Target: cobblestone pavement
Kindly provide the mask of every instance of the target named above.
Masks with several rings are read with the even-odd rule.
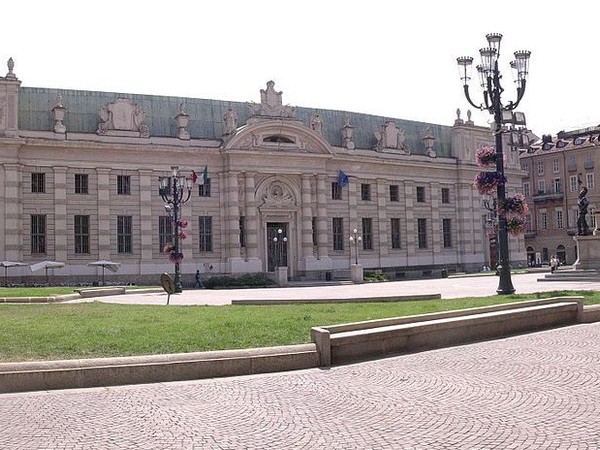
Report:
[[[51,450],[100,449],[236,449],[255,450],[262,449],[359,449],[430,450],[434,449],[503,450],[511,449],[554,450],[600,449],[600,323],[574,326],[509,338],[337,367],[327,370],[315,369],[275,374],[148,385],[0,395],[0,448],[4,450],[21,449]]]

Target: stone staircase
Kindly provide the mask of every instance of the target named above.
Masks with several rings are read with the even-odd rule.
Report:
[[[566,267],[563,269],[560,268],[553,273],[548,273],[542,278],[538,278],[537,282],[552,281],[562,281],[569,282],[567,281],[580,282],[600,282],[600,270],[592,269],[580,269],[576,270],[571,268]]]

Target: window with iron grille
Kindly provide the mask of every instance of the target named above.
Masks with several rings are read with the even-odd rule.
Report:
[[[425,187],[421,186],[417,186],[416,188],[416,192],[417,202],[421,203],[425,202]]]
[[[397,185],[391,185],[389,186],[390,200],[392,202],[399,202],[399,186]]]
[[[212,239],[212,216],[199,216],[199,252],[212,252],[213,248]]]
[[[88,174],[75,174],[75,193],[78,194],[88,194]]]
[[[42,254],[46,253],[46,215],[31,215],[30,222],[31,251],[32,254]]]
[[[441,191],[442,200],[442,204],[449,204],[450,202],[450,189],[448,188],[442,188]]]
[[[74,215],[74,241],[75,246],[74,250],[76,254],[86,254],[90,253],[89,245],[90,239],[90,215]]]
[[[117,249],[118,253],[123,254],[128,254],[132,253],[132,216],[117,216]]]
[[[343,218],[338,217],[334,217],[332,220],[333,249],[333,250],[340,251],[344,250],[344,237],[343,222]]]
[[[31,192],[34,193],[45,193],[45,173],[32,173],[31,176]]]
[[[342,200],[342,188],[339,184],[338,182],[332,182],[331,189],[331,198],[334,200]]]
[[[369,184],[361,184],[361,200],[366,201],[370,201],[371,199],[371,185]]]
[[[245,216],[240,216],[239,221],[239,231],[240,247],[244,248],[245,246],[246,248],[245,239]]]
[[[427,242],[427,219],[422,218],[418,218],[417,221],[418,246],[420,249],[424,249],[428,247]]]
[[[117,178],[117,194],[120,195],[131,195],[131,177],[128,175],[118,175]]]
[[[205,183],[199,185],[199,197],[211,197],[211,179],[207,179]]]
[[[165,247],[168,243],[172,244],[173,238],[173,220],[171,216],[159,216],[159,251],[164,252]]]
[[[400,219],[398,218],[391,218],[391,240],[392,248],[395,249],[400,249],[401,247],[401,236]]]
[[[443,247],[446,248],[451,248],[452,246],[452,228],[451,219],[445,218],[442,221]]]
[[[362,242],[364,250],[373,250],[373,222],[372,218],[362,218]]]

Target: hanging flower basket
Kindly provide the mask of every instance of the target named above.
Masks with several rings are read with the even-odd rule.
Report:
[[[172,251],[174,247],[172,243],[169,242],[168,244],[167,242],[163,248],[163,253],[168,254],[170,254]]]
[[[506,227],[507,233],[513,236],[517,236],[525,232],[526,228],[526,222],[524,218],[520,217],[512,217],[506,221]]]
[[[182,262],[183,258],[183,254],[179,252],[173,252],[169,254],[169,259],[173,264],[177,264]]]
[[[186,239],[187,235],[185,232],[186,231],[181,230],[183,231],[179,231],[178,235],[181,240]]]
[[[527,214],[529,210],[523,194],[516,194],[515,196],[507,198],[499,204],[498,209],[498,213],[500,216],[509,218],[516,217],[521,217]]]
[[[476,162],[478,166],[483,167],[487,167],[493,164],[496,164],[497,156],[495,148],[491,146],[483,146],[477,150],[476,155]]]
[[[489,195],[494,193],[499,185],[506,183],[507,179],[502,175],[497,172],[481,172],[474,178],[473,185],[478,191],[482,195]]]
[[[178,227],[183,229],[187,227],[188,225],[188,221],[184,219],[179,219],[177,222]]]

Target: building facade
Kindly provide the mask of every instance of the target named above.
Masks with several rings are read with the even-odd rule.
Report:
[[[589,213],[585,218],[592,231],[596,225],[595,211],[600,204],[600,196],[595,184],[595,162],[600,131],[600,126],[567,132],[561,132],[556,137],[546,136],[540,145],[534,146],[521,155],[521,165],[526,175],[523,180],[523,191],[530,209],[525,240],[528,261],[529,265],[547,264],[552,255],[556,255],[563,264],[573,264],[577,258],[577,248],[573,236],[577,233],[578,195],[582,187],[588,187]]]
[[[116,280],[155,284],[160,273],[174,270],[162,248],[169,242],[172,225],[159,192],[159,179],[170,175],[172,166],[179,166],[181,174],[208,172],[208,182],[194,186],[190,200],[182,206],[180,215],[190,223],[181,246],[184,257],[181,267],[184,284],[192,284],[197,269],[203,275],[272,272],[276,266],[287,266],[290,279],[320,279],[349,276],[350,266],[356,259],[368,270],[382,270],[394,279],[409,276],[435,275],[442,271],[479,271],[489,257],[481,198],[471,185],[478,168],[474,163],[474,150],[492,141],[490,130],[457,117],[452,127],[363,114],[287,106],[271,80],[260,92],[260,102],[229,102],[200,99],[22,87],[10,59],[8,74],[0,79],[0,223],[0,259],[31,264],[49,259],[67,264],[55,272],[55,280],[96,278],[98,269],[86,266],[89,262],[104,259],[122,263]],[[517,155],[509,154],[506,162],[509,194],[520,188],[521,174]],[[523,237],[510,239],[513,264],[525,263]],[[22,281],[34,275],[26,268],[12,268],[10,278]],[[361,239],[357,256],[349,240],[355,228]],[[273,237],[286,237],[275,243]]]

